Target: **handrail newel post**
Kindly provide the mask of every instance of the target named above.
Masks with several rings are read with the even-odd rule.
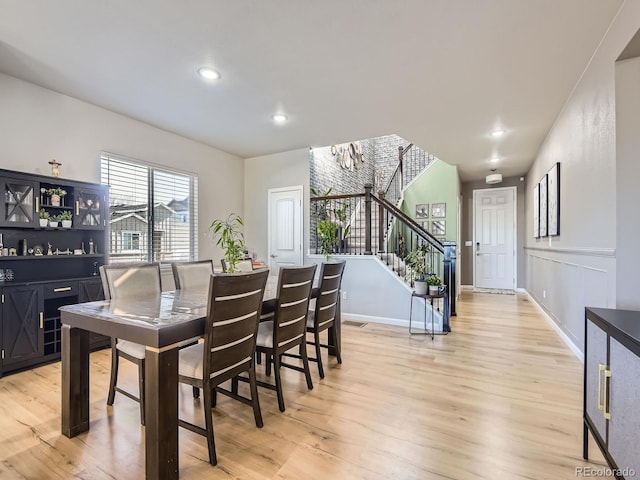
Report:
[[[373,187],[371,184],[364,184],[365,194],[365,250],[364,255],[372,255],[371,242],[371,201],[371,191]]]
[[[444,282],[447,288],[450,306],[450,316],[456,316],[456,242],[445,241],[443,242],[444,250]]]
[[[384,208],[382,203],[378,203],[378,254],[382,254],[386,252],[384,252]],[[383,200],[385,196],[384,192],[378,192],[378,197]]]

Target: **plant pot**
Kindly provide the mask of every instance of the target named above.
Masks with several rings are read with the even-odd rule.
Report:
[[[72,224],[72,220],[62,220],[61,223],[63,228],[71,228]]]
[[[49,226],[54,228],[58,227],[58,223],[60,222],[54,221],[56,222],[49,220]]]
[[[47,227],[49,223],[49,220],[44,218],[41,218],[39,219],[40,227]]]
[[[429,288],[429,295],[433,295],[434,296],[439,294],[439,286],[435,285],[430,285]]]
[[[60,206],[61,201],[61,197],[58,195],[57,195],[53,194],[55,195],[51,195],[50,199],[52,207],[53,206]]]
[[[426,280],[414,280],[414,290],[416,294],[421,295],[426,295],[427,291],[427,285]]]

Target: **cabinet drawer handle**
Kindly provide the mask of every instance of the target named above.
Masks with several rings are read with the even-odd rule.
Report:
[[[79,216],[79,201],[74,202],[76,203],[76,216]]]
[[[40,200],[38,196],[36,196],[35,201],[35,210],[37,214],[40,210],[40,205],[39,200]]]
[[[598,409],[602,411],[604,411],[604,401],[602,401],[602,376],[603,378],[602,372],[606,371],[606,365],[603,364],[599,364],[598,379]]]
[[[44,323],[43,312],[39,312],[40,328],[41,329],[45,328],[44,327]]]
[[[610,391],[609,393],[610,380],[612,375],[611,370],[607,369],[604,375],[604,415],[605,419],[609,420],[611,419],[610,406]]]
[[[69,287],[64,287],[54,288],[53,291],[56,292],[60,292],[71,291],[72,289],[72,287],[68,286]]]

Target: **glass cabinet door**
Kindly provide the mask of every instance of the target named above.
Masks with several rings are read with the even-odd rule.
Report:
[[[103,229],[105,225],[104,211],[105,213],[105,199],[104,192],[96,189],[84,188],[80,188],[76,187],[75,192],[75,212],[74,227],[80,229]]]
[[[35,194],[38,186],[37,182],[32,182],[21,180],[16,180],[9,178],[0,179],[1,196],[0,200],[2,207],[0,214],[0,224],[4,226],[18,226],[33,227],[38,223],[37,218],[39,196]]]

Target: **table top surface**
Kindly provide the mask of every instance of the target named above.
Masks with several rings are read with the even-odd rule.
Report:
[[[208,301],[208,291],[188,291],[175,290],[162,292],[160,296],[139,297],[132,299],[104,300],[64,306],[60,307],[62,324],[158,348],[162,348],[204,333]],[[263,299],[270,299],[276,297],[278,276],[269,276]]]

